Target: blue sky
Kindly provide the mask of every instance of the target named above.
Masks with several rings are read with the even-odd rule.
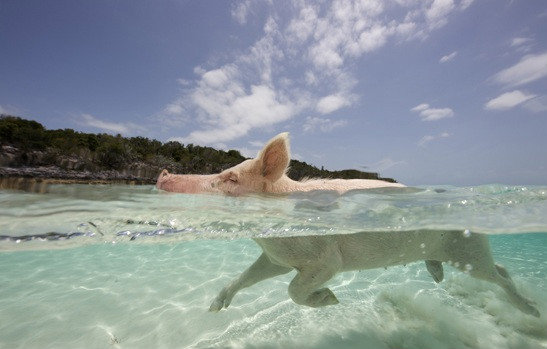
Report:
[[[547,184],[547,3],[543,0],[483,0],[245,1],[51,0],[0,0],[0,112],[37,120],[50,129],[71,128],[79,131],[116,133],[211,146],[224,149],[237,149],[252,158],[265,142],[279,132],[290,131],[293,157],[332,170],[351,168],[378,172],[409,185],[446,184],[460,185],[501,184]]]

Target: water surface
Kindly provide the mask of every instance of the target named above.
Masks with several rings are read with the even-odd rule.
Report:
[[[0,191],[0,289],[0,348],[147,348],[151,347],[174,348],[244,347],[267,348],[294,347],[335,348],[547,348],[547,200],[545,187],[508,186],[454,187],[428,187],[400,190],[355,191],[342,196],[324,192],[283,196],[228,197],[212,195],[163,194],[152,187],[65,185],[55,185],[46,194]],[[445,265],[445,279],[440,285],[433,282],[423,263],[339,274],[327,283],[340,300],[339,305],[316,309],[295,305],[288,296],[287,287],[295,272],[262,282],[237,294],[229,308],[218,313],[208,313],[208,306],[220,289],[258,257],[260,250],[250,237],[343,234],[365,231],[384,231],[395,234],[404,230],[425,229],[457,229],[489,234],[495,260],[507,268],[521,293],[535,301],[542,317],[534,318],[515,309],[498,286],[475,279]]]

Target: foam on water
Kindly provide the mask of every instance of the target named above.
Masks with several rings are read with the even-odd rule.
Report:
[[[76,235],[68,239],[37,239],[17,242],[10,239],[0,241],[3,251],[0,255],[0,348],[56,348],[60,347],[111,348],[286,348],[290,347],[319,348],[547,348],[547,236],[545,188],[490,186],[486,187],[429,189],[419,191],[354,193],[340,197],[330,193],[313,193],[305,196],[230,198],[216,196],[172,195],[157,192],[150,187],[58,186],[45,195],[0,191],[0,235],[19,236],[29,234],[91,232],[94,236]],[[340,301],[338,305],[315,309],[297,305],[290,300],[286,289],[295,272],[267,280],[239,292],[228,309],[217,313],[207,312],[209,305],[221,288],[252,263],[260,255],[260,249],[248,236],[341,233],[357,231],[359,225],[368,230],[405,230],[413,227],[473,229],[497,233],[490,237],[494,259],[507,268],[521,293],[535,301],[542,317],[536,318],[517,311],[499,286],[477,280],[449,266],[445,266],[445,280],[438,284],[433,282],[423,263],[338,274],[327,283]],[[161,229],[179,231],[171,234],[147,234]]]

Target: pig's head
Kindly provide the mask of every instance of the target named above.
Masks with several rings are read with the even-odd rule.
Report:
[[[156,185],[158,189],[174,192],[187,193],[221,193],[231,195],[239,195],[251,193],[266,192],[276,192],[281,190],[276,189],[286,178],[286,174],[290,159],[290,154],[288,137],[288,133],[282,133],[269,141],[265,147],[260,151],[257,157],[243,162],[218,174],[208,175],[180,175],[170,174],[167,170],[163,170],[159,176]]]

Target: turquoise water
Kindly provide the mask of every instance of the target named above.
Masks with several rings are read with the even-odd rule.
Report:
[[[157,191],[153,187],[59,185],[50,187],[46,195],[14,191],[0,191],[0,348],[207,348],[212,347],[291,348],[547,348],[547,188],[515,186],[439,187],[398,190],[357,191],[341,196],[326,192],[281,196],[226,197],[211,195],[170,194]],[[436,285],[422,263],[338,274],[327,283],[340,301],[338,305],[315,309],[297,305],[288,298],[287,287],[295,272],[267,280],[239,292],[228,309],[217,313],[207,312],[209,305],[219,291],[258,257],[261,250],[250,237],[338,234],[372,231],[400,232],[425,228],[440,230],[457,229],[489,234],[495,261],[507,268],[521,293],[536,302],[539,318],[520,313],[497,285],[478,280],[445,265],[445,280]]]

